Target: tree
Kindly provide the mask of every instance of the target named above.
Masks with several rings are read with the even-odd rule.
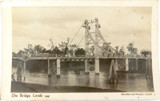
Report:
[[[72,50],[77,49],[79,47],[75,44],[71,44],[73,45],[69,45],[71,51]]]
[[[22,56],[25,52],[23,50],[18,50],[20,51],[16,54],[19,56]]]
[[[53,53],[58,55],[60,52],[59,48],[56,46],[55,46],[53,50]]]
[[[12,52],[12,56],[16,56],[18,55],[14,52]]]
[[[127,48],[131,55],[137,55],[138,49],[136,48],[134,48],[134,43],[129,43],[127,47]]]
[[[48,53],[46,48],[43,48],[42,51],[42,53]]]
[[[39,52],[37,53],[42,53],[42,50],[45,48],[40,45],[35,45],[34,47],[34,51]]]
[[[145,57],[147,57],[147,55],[151,54],[151,51],[147,50],[143,50],[140,52],[142,56],[143,55]]]
[[[62,53],[63,55],[64,53],[64,55],[68,53],[68,50],[69,38],[67,38],[67,42],[61,42],[61,44],[59,44],[59,47]]]
[[[75,55],[78,56],[84,56],[85,54],[85,50],[83,48],[79,48],[75,51]]]
[[[53,40],[51,39],[49,39],[50,43],[50,48],[51,46],[50,50],[52,51],[54,48]]]
[[[29,53],[29,49],[28,48],[24,48],[24,51],[27,53]]]

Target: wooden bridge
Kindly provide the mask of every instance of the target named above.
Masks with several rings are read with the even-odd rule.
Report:
[[[23,70],[26,70],[26,65],[27,61],[41,60],[48,61],[48,75],[51,75],[51,68],[54,68],[50,66],[51,59],[53,63],[54,61],[55,63],[53,64],[57,64],[56,65],[57,76],[60,76],[61,67],[61,63],[64,62],[73,62],[77,61],[78,62],[82,61],[86,64],[84,65],[85,69],[85,73],[89,73],[89,61],[93,61],[94,62],[95,72],[97,74],[99,74],[100,62],[100,60],[113,60],[114,63],[112,63],[109,65],[114,64],[116,65],[116,68],[118,68],[120,64],[119,65],[118,61],[121,60],[125,61],[124,66],[125,68],[122,70],[127,71],[129,70],[129,61],[134,60],[135,60],[135,68],[138,68],[138,62],[141,60],[147,61],[147,58],[141,58],[125,57],[12,57],[13,62],[15,60],[21,61],[23,64]]]
[[[18,57],[12,57],[12,60],[16,60],[24,62],[23,63],[23,70],[27,69],[26,68],[26,63],[27,61],[40,60],[44,60],[48,61],[48,75],[51,75],[51,70],[50,61],[53,59],[56,65],[57,76],[60,76],[61,62],[65,62],[65,61],[69,62],[74,61],[84,61],[85,65],[85,72],[88,73],[89,71],[89,61],[94,61],[95,71],[96,74],[99,74],[100,62],[100,60],[104,59],[107,60],[107,59],[111,60],[110,68],[118,68],[120,64],[120,63],[117,62],[120,60],[124,60],[124,66],[123,66],[125,71],[128,71],[129,69],[129,65],[131,62],[128,61],[133,60],[135,61],[132,64],[132,68],[134,64],[135,66],[135,68],[138,68],[138,64],[140,60],[144,60],[146,64],[147,63],[147,59],[146,58],[142,58],[126,57],[125,58],[124,53],[122,50],[118,50],[118,48],[115,48],[111,47],[110,42],[106,42],[101,33],[99,29],[100,29],[100,25],[98,19],[96,18],[97,19],[89,20],[85,20],[83,24],[80,28],[83,27],[85,28],[85,36],[84,34],[85,42],[85,56],[83,57],[77,57],[75,56],[75,52],[73,52],[73,56],[71,57],[53,57],[51,53],[51,56],[24,56]],[[95,46],[94,47],[94,56],[92,57],[90,57],[91,45]],[[95,30],[94,32],[91,32],[91,25],[92,27],[94,22]],[[75,37],[74,37],[72,41],[71,42],[73,41]],[[75,36],[76,36],[78,32],[77,32]]]

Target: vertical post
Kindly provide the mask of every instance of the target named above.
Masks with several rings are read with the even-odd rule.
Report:
[[[48,77],[52,76],[51,75],[51,73],[50,62],[48,58]]]
[[[24,75],[25,75],[26,67],[26,61],[24,59],[23,64],[23,70],[22,68],[23,72],[22,70],[23,74]]]
[[[36,58],[37,56],[37,50],[36,52]]]
[[[125,62],[126,66],[125,70],[128,71],[129,71],[129,65],[128,58],[126,58]]]
[[[109,73],[109,78],[110,82],[114,82],[116,80],[118,83],[118,78],[116,69],[117,67],[115,66],[118,66],[118,63],[116,63],[117,61],[117,59],[113,60],[111,60],[111,63]]]
[[[57,58],[57,77],[60,77],[60,58]]]
[[[95,59],[95,73],[98,74],[99,74],[99,58],[97,56]]]
[[[75,49],[73,49],[73,57],[75,57]]]
[[[147,79],[152,79],[152,63],[150,62],[152,62],[150,57],[148,57],[144,60],[146,60],[146,69],[145,74]]]
[[[145,58],[145,65],[147,71],[147,58]]]
[[[136,70],[138,70],[138,59],[136,57]]]
[[[55,61],[53,61],[52,66],[52,73],[55,74],[56,72],[56,65]]]
[[[23,74],[25,74],[26,66],[26,61],[24,59],[23,64],[24,62],[23,67]]]
[[[85,33],[85,56],[88,56],[89,46],[89,37],[88,39],[89,35],[88,37],[89,31],[89,29],[88,20],[86,20],[84,21]]]
[[[26,78],[25,77],[26,64],[26,61],[24,59],[24,63],[23,66],[24,64],[23,69],[23,75],[20,79],[20,81],[22,81],[24,77],[24,82]]]
[[[146,69],[145,73],[146,79],[148,76],[148,62],[146,57],[145,61],[145,65]]]
[[[98,23],[98,19],[96,17],[95,22],[95,28],[96,26],[95,31],[95,37],[94,50],[95,48],[94,53],[96,58],[99,54],[99,50],[97,44],[98,46],[98,38],[99,34],[98,33],[99,27],[100,25]]]
[[[152,79],[152,62],[151,57],[148,58],[148,62],[149,68],[148,66],[149,70],[149,78]]]
[[[95,50],[95,73],[98,74],[99,74],[99,50],[97,44],[98,46],[98,32],[100,25],[98,23],[98,19],[96,17],[95,22],[95,28],[96,26],[95,31],[95,42],[94,46]]]
[[[88,66],[88,61],[89,60],[85,59],[85,73],[89,74],[87,73],[89,73]]]
[[[116,72],[119,68],[118,67],[118,61],[119,60],[115,59],[115,70]]]
[[[113,76],[113,70],[114,64],[114,60],[112,58],[109,71],[109,80],[112,80]]]

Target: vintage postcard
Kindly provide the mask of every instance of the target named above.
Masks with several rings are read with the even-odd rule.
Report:
[[[160,98],[160,84],[158,64],[158,29],[157,31],[158,23],[158,0],[125,0],[127,1],[119,0],[111,1],[76,1],[30,2],[32,1],[24,2],[2,2],[1,6],[2,10],[2,57],[2,84],[1,99],[4,100],[97,100],[120,99],[156,99]]]

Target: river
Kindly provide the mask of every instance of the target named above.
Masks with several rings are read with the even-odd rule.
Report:
[[[89,74],[85,74],[84,69],[76,70],[66,68],[62,68],[61,71],[61,75],[58,79],[56,75],[57,74],[52,74],[51,78],[49,80],[47,73],[30,72],[29,70],[26,70],[24,74],[25,78],[26,76],[25,82],[30,83],[40,84],[44,85],[55,86],[79,86],[92,87],[106,89],[111,89],[124,91],[131,92],[150,92],[154,91],[153,86],[152,80],[146,80],[145,75],[142,73],[132,73],[122,72],[118,72],[118,83],[109,83],[108,80],[109,71],[107,70],[101,70],[98,76],[93,72],[95,71],[90,71]],[[12,67],[12,74],[14,71],[15,73],[17,69],[14,67]],[[16,79],[16,74],[15,77]]]

